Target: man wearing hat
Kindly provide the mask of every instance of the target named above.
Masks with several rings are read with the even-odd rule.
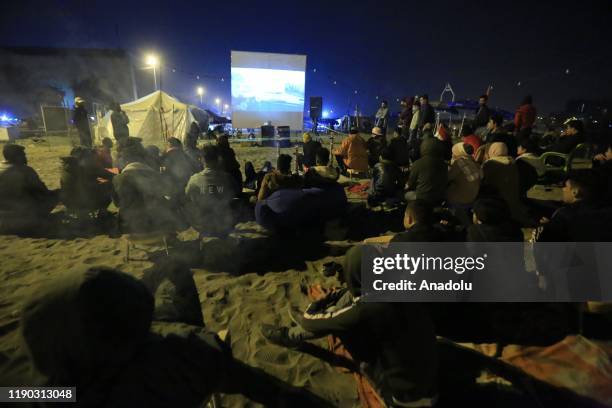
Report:
[[[387,141],[383,130],[379,127],[374,127],[372,130],[372,134],[371,138],[367,140],[368,158],[368,164],[372,167],[378,163],[380,155],[383,149],[387,147]]]
[[[311,167],[316,165],[316,154],[318,150],[322,147],[320,142],[312,139],[311,133],[307,132],[303,134],[303,155],[298,157],[300,169],[301,167],[305,172]]]
[[[85,101],[82,97],[76,97],[74,103],[75,107],[73,113],[73,122],[79,133],[80,145],[91,148],[92,146],[92,141],[90,129],[89,124],[89,115],[84,105]]]
[[[6,144],[3,149],[4,161],[0,163],[0,228],[18,232],[39,225],[40,221],[50,213],[59,201],[58,191],[50,191],[40,179],[36,171],[27,165],[27,158],[23,146],[15,144]]]

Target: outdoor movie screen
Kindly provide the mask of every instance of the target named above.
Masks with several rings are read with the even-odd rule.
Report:
[[[303,126],[306,56],[302,55],[231,51],[231,68],[232,124],[234,128],[256,128],[268,122],[275,126],[290,126],[292,130],[301,130]]]

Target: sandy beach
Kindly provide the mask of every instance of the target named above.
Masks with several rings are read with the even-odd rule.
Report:
[[[289,249],[292,260],[271,265],[269,270],[250,271],[247,264],[239,276],[234,275],[235,265],[246,252],[257,253],[261,249],[256,245],[245,249],[244,244],[259,241],[264,248],[271,243],[254,221],[238,225],[239,232],[225,241],[211,240],[203,245],[204,259],[215,265],[214,271],[208,268],[193,269],[206,326],[215,331],[230,329],[232,347],[235,357],[294,385],[308,388],[342,408],[359,405],[352,375],[340,373],[328,364],[312,356],[273,345],[263,338],[259,330],[259,323],[272,323],[289,325],[288,307],[303,307],[309,302],[305,292],[308,286],[317,283],[330,286],[339,284],[335,277],[325,278],[319,271],[323,262],[342,261],[342,255],[350,243],[346,241],[328,242],[316,253],[302,257],[298,243]],[[139,277],[152,262],[133,260],[126,262],[126,241],[122,238],[112,238],[104,234],[92,235],[74,236],[63,238],[0,236],[0,281],[0,363],[5,362],[9,353],[15,350],[20,310],[23,304],[35,294],[40,286],[52,280],[61,272],[96,265],[107,265]],[[26,146],[29,162],[49,188],[59,188],[60,166],[59,157],[68,154],[71,146],[65,138],[51,138],[44,141],[25,140],[18,142]],[[240,147],[233,144],[239,161],[252,160],[258,169],[266,159],[275,162],[276,148]],[[244,398],[237,396],[223,396],[221,405],[229,407],[251,406]],[[142,251],[133,251],[133,257],[144,258],[146,254]],[[188,232],[181,235],[181,239],[188,240],[194,237]],[[315,343],[325,348],[327,341],[321,340]],[[291,155],[295,149],[282,149]]]

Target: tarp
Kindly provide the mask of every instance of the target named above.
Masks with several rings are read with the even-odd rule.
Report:
[[[176,137],[183,142],[188,132],[192,122],[196,121],[191,113],[190,106],[162,91],[157,91],[134,101],[120,105],[122,109],[126,113],[130,121],[129,126],[130,136],[140,137],[145,145],[163,143],[170,137]],[[99,142],[102,138],[107,137],[114,139],[112,124],[110,118],[111,110],[100,120],[96,134],[96,138]]]

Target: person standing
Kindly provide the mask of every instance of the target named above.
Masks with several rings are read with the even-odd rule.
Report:
[[[436,116],[433,107],[429,103],[429,99],[427,94],[420,96],[420,111],[418,123],[418,128],[422,131],[424,126],[429,123],[433,127],[436,121]]]
[[[92,146],[92,142],[91,133],[89,125],[89,115],[84,105],[86,101],[80,97],[76,97],[74,103],[73,122],[78,131],[79,135],[80,145],[91,148]]]
[[[111,121],[113,129],[113,133],[116,140],[120,144],[126,140],[129,136],[129,130],[128,126],[129,122],[129,119],[126,113],[122,111],[121,107],[119,103],[113,103],[112,108]]]
[[[375,119],[375,127],[379,127],[382,131],[384,136],[386,133],[388,122],[389,116],[388,101],[382,101],[381,105],[376,114]]]
[[[479,97],[479,108],[474,119],[474,128],[477,129],[482,127],[486,127],[491,115],[491,111],[487,105],[488,99],[488,95],[484,94]]]
[[[521,104],[517,110],[515,114],[514,122],[516,135],[521,139],[530,136],[532,128],[535,122],[537,112],[533,104],[531,95],[527,95],[523,100]]]
[[[407,142],[410,134],[410,126],[412,119],[413,115],[413,111],[414,97],[404,97],[401,102],[402,111],[400,113],[399,117],[398,128],[400,128],[400,136],[404,138]]]

